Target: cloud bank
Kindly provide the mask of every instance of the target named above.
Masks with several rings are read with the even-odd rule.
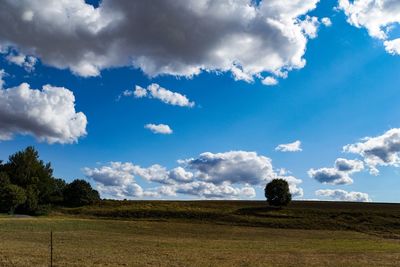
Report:
[[[106,197],[115,198],[166,197],[184,195],[199,198],[226,199],[252,198],[256,196],[255,187],[263,187],[268,182],[275,178],[281,178],[288,181],[290,190],[294,197],[299,197],[303,196],[303,190],[297,186],[303,181],[294,177],[276,173],[272,166],[271,159],[253,152],[241,151],[231,151],[222,153],[204,152],[197,157],[178,161],[179,166],[169,170],[161,165],[156,164],[146,168],[132,163],[113,162],[97,168],[83,168],[85,175],[96,183],[101,194]],[[144,190],[141,184],[147,184],[148,189]]]
[[[262,78],[265,72],[284,78],[289,70],[304,68],[305,63],[304,55],[308,40],[315,37],[320,23],[318,18],[306,15],[315,8],[319,0],[296,0],[290,1],[272,0],[264,1],[240,0],[236,1],[224,0],[219,1],[197,0],[169,0],[142,1],[122,0],[118,1],[106,0],[101,1],[99,7],[95,8],[83,0],[65,1],[55,1],[3,0],[0,12],[0,45],[13,48],[20,53],[38,58],[45,64],[62,69],[69,69],[76,74],[83,77],[98,76],[103,69],[116,67],[131,66],[141,69],[145,74],[152,77],[163,74],[191,77],[204,71],[231,72],[236,80],[252,81],[256,78]]]
[[[363,202],[371,202],[371,200],[368,194],[367,193],[357,192],[353,192],[355,191],[348,192],[344,190],[336,189],[337,190],[325,189],[326,190],[320,189],[322,190],[318,190],[314,193],[318,196],[328,197],[333,200],[342,201]]]
[[[75,112],[75,99],[73,93],[69,90],[65,88],[48,85],[43,86],[42,90],[36,89],[31,89],[29,84],[25,83],[15,87],[3,89],[3,82],[0,83],[0,140],[11,140],[15,134],[30,135],[34,136],[40,141],[44,141],[51,144],[56,143],[66,144],[77,142],[79,138],[86,135],[87,118],[82,112]],[[4,71],[0,72],[0,76],[4,76]]]

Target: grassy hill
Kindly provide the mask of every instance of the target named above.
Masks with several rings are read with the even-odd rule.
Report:
[[[334,230],[350,230],[392,238],[400,238],[400,204],[376,203],[337,202],[307,201],[294,201],[287,207],[280,209],[269,207],[265,201],[103,201],[101,204],[79,208],[61,208],[56,211],[60,214],[90,218],[91,217],[107,219],[154,220],[169,220],[191,222],[203,222],[236,225],[255,226],[272,228],[295,229]]]

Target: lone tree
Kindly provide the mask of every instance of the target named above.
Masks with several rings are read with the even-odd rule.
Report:
[[[286,206],[291,200],[291,194],[289,190],[289,186],[286,180],[282,179],[274,179],[266,185],[265,190],[265,197],[267,198],[267,202],[272,206]]]

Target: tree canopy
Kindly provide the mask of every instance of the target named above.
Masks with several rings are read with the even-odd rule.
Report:
[[[86,181],[77,179],[72,182],[65,187],[64,194],[64,200],[67,205],[72,206],[79,206],[88,205],[100,200],[100,198],[99,193],[95,190],[93,190],[90,184]]]
[[[267,198],[267,202],[272,206],[286,206],[291,200],[291,194],[289,190],[289,186],[286,180],[282,179],[274,179],[266,185],[265,190],[265,197]]]

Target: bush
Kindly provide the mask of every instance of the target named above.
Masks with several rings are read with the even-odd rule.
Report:
[[[35,211],[32,215],[42,216],[44,215],[48,215],[50,213],[51,209],[51,205],[49,204],[46,204],[42,205],[38,205],[37,209]]]
[[[266,185],[265,190],[265,197],[267,198],[267,202],[272,206],[286,206],[291,200],[291,194],[289,190],[289,186],[286,180],[280,179],[275,179]]]
[[[91,186],[87,181],[83,180],[76,179],[65,187],[64,192],[64,204],[73,207],[77,207],[92,204],[100,200],[100,197],[98,191],[94,190]]]

